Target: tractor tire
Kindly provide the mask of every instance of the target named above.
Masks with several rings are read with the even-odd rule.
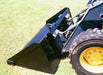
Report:
[[[103,75],[103,29],[101,30],[100,30],[97,28],[93,29],[94,30],[90,29],[87,30],[82,32],[74,39],[70,48],[70,54],[69,56],[70,60],[71,65],[72,63],[72,68],[74,69],[77,74],[82,75]]]

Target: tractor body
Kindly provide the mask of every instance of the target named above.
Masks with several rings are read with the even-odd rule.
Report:
[[[101,0],[102,1],[96,0],[98,1],[93,0],[89,0],[86,6],[87,8],[78,13],[75,17],[78,17],[77,18],[77,20],[74,24],[73,19],[74,17],[72,17],[70,12],[69,8],[65,8],[63,9],[55,15],[46,21],[46,24],[34,38],[25,46],[23,50],[9,59],[7,61],[8,64],[12,65],[16,65],[24,67],[31,69],[37,70],[45,72],[54,74],[57,71],[58,65],[60,62],[60,60],[65,58],[69,56],[70,56],[71,59],[76,53],[76,52],[73,47],[77,47],[75,46],[79,44],[77,42],[73,44],[74,39],[78,37],[78,34],[80,37],[80,33],[87,31],[89,29],[96,29],[94,28],[102,29],[103,27],[103,1]],[[87,73],[83,72],[85,73],[84,74],[89,75],[91,74]],[[92,33],[91,33],[87,35],[92,35]],[[82,73],[80,72],[78,73],[82,75]],[[85,41],[89,40],[91,39],[88,39]],[[94,37],[92,40],[95,39]],[[100,46],[103,47],[103,45]],[[94,72],[93,74],[95,75]]]

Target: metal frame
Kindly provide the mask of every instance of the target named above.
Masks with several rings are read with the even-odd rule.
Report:
[[[64,48],[66,51],[67,52],[68,52],[70,47],[71,43],[75,37],[83,31],[85,31],[90,28],[92,29],[97,28],[102,28],[103,23],[103,19],[99,16],[102,14],[103,14],[103,3],[100,4],[95,6],[94,6],[88,10],[86,15],[82,18],[80,22],[77,26],[73,33],[70,37],[68,41],[68,42]]]

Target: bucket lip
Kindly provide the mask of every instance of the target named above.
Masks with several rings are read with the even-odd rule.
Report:
[[[9,59],[7,60],[7,64],[15,66],[16,65],[15,61],[13,61]]]
[[[16,64],[16,62],[15,61],[21,57],[24,56],[30,52],[33,51],[32,46],[35,50],[35,48],[40,48],[41,45],[39,44],[34,43],[32,44],[28,47],[25,48],[18,53],[7,60],[7,64],[15,66]],[[42,48],[42,47],[41,46],[41,48]]]

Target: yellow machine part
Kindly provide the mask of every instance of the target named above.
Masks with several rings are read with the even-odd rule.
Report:
[[[81,53],[79,60],[82,67],[88,71],[95,73],[103,73],[103,48],[101,47],[90,47],[86,49]]]

